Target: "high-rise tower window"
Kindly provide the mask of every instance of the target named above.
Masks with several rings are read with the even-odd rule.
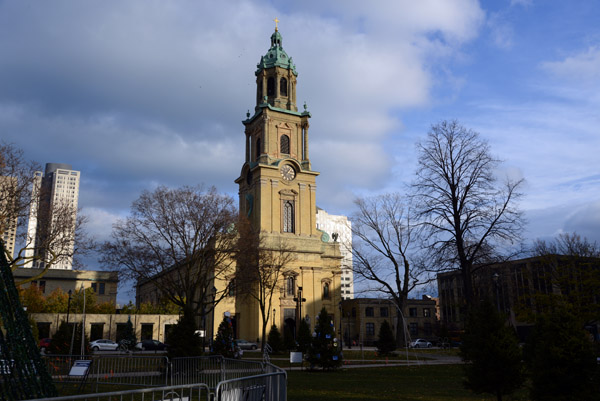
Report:
[[[283,204],[283,232],[294,233],[294,206],[293,201],[286,200]]]
[[[290,139],[288,135],[282,135],[280,139],[280,152],[284,154],[289,154],[290,152]]]
[[[275,80],[273,77],[269,77],[267,81],[267,96],[274,96],[275,94]]]
[[[282,77],[280,81],[280,95],[283,96],[288,96],[288,88],[287,79]]]
[[[257,161],[260,156],[262,151],[261,148],[261,141],[259,137],[256,141],[256,160],[257,158]]]

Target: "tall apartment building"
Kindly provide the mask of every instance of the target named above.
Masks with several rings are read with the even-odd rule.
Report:
[[[340,215],[330,215],[324,209],[317,208],[317,214],[316,218],[317,228],[326,233],[332,241],[340,243],[340,250],[342,257],[341,295],[343,300],[354,298],[354,289],[352,263],[352,238],[351,223],[346,216]]]
[[[12,258],[14,257],[14,252],[16,240],[16,236],[18,219],[18,215],[10,216],[14,213],[9,212],[11,199],[13,193],[17,186],[17,180],[13,177],[0,176],[0,234],[7,254]]]
[[[45,234],[42,228],[42,216],[53,216],[52,211],[59,207],[67,205],[72,207],[76,218],[76,212],[78,204],[80,176],[80,172],[73,170],[71,165],[59,163],[46,163],[45,172],[36,172],[32,194],[33,199],[28,224],[28,237],[36,242],[41,241]],[[62,258],[50,267],[60,269],[72,269],[72,256]],[[71,227],[65,227],[64,232],[73,237],[66,241],[71,254],[74,246],[75,218]],[[44,261],[30,261],[23,267],[38,268],[44,268]],[[26,257],[33,257],[35,252],[35,245],[26,249]]]

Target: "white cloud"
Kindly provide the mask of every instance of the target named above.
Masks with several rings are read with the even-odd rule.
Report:
[[[390,157],[381,141],[402,127],[393,110],[429,104],[432,87],[437,84],[432,65],[444,65],[464,43],[476,37],[485,15],[475,0],[432,0],[421,2],[390,2],[378,7],[359,1],[291,3],[280,9],[259,1],[233,1],[214,6],[207,2],[185,1],[174,3],[157,1],[105,2],[100,5],[65,2],[29,7],[19,2],[0,2],[0,52],[12,55],[0,61],[0,129],[38,161],[70,161],[89,180],[81,197],[82,206],[125,208],[144,186],[162,184],[177,185],[205,182],[235,194],[234,182],[243,161],[244,146],[242,121],[246,109],[253,109],[255,99],[254,67],[268,48],[273,25],[265,15],[278,15],[285,49],[294,60],[299,71],[298,106],[307,100],[311,113],[311,157],[314,168],[324,174],[318,179],[322,199],[333,200],[354,186],[381,187],[391,168]]]
[[[561,61],[546,61],[541,64],[542,68],[558,77],[571,81],[590,83],[600,85],[600,46],[593,46],[584,51],[568,57]]]

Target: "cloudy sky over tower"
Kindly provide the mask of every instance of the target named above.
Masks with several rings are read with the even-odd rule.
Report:
[[[285,50],[293,59],[298,71],[298,105],[306,103],[311,114],[310,153],[313,168],[322,174],[317,180],[318,204],[332,214],[352,214],[354,197],[400,189],[412,180],[416,166],[415,142],[425,136],[432,123],[455,118],[490,142],[493,153],[504,161],[502,174],[526,178],[525,197],[521,204],[529,219],[527,238],[550,237],[564,231],[574,231],[600,241],[600,24],[600,1],[513,0],[477,1],[464,0],[394,1],[165,1],[0,1],[0,138],[24,150],[27,158],[42,162],[68,163],[81,172],[80,205],[91,218],[90,230],[100,238],[108,236],[113,220],[128,213],[130,204],[142,191],[162,184],[175,187],[205,183],[237,197],[236,179],[244,159],[244,131],[241,122],[255,101],[255,69],[261,55],[267,52],[277,16]]]

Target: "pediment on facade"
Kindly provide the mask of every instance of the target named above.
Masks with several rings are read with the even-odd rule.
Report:
[[[283,196],[297,196],[298,194],[298,192],[294,190],[288,189],[284,189],[279,191],[279,194]]]

